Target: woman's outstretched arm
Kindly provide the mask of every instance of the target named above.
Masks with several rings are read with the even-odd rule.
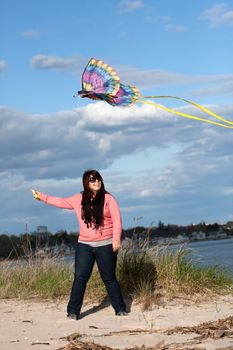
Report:
[[[69,209],[73,209],[72,200],[73,197],[64,198],[51,196],[47,195],[36,190],[32,189],[32,193],[35,199],[45,202],[46,204],[55,206],[60,208]]]

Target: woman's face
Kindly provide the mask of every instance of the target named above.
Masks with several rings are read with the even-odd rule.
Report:
[[[88,181],[89,185],[89,189],[94,193],[96,193],[100,190],[102,182],[101,178],[97,177],[94,175],[90,175]]]

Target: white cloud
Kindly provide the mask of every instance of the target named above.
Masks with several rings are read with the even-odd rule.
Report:
[[[7,65],[6,61],[2,60],[0,60],[0,72],[1,72],[5,70],[6,70],[7,66]]]
[[[175,33],[180,33],[184,32],[188,30],[188,27],[184,25],[174,23],[172,18],[169,16],[165,16],[149,15],[151,16],[147,16],[146,19],[149,23],[162,25],[162,26],[166,31],[177,32]]]
[[[233,80],[233,74],[218,75],[214,75],[204,76],[206,75],[198,76],[194,76],[181,73],[177,72],[168,71],[159,69],[152,69],[144,70],[136,67],[128,66],[119,66],[115,67],[117,72],[121,79],[122,83],[136,86],[141,88],[147,88],[163,86],[165,85],[170,86],[179,84],[179,86],[186,85],[197,84],[199,85],[204,84],[206,85],[211,83],[211,85],[216,84],[231,84]]]
[[[4,206],[0,223],[2,230],[7,229],[7,225],[13,225],[18,232],[27,220],[30,228],[40,224],[47,224],[52,231],[62,228],[73,229],[77,227],[75,215],[60,215],[58,209],[50,208],[33,200],[29,188],[34,188],[57,196],[68,196],[81,190],[81,175],[86,168],[98,168],[104,176],[107,189],[117,197],[123,209],[124,227],[129,226],[134,217],[143,216],[142,224],[149,225],[153,218],[156,223],[160,220],[180,224],[188,220],[192,221],[192,217],[206,219],[211,222],[212,217],[216,219],[216,203],[220,203],[224,208],[224,198],[231,199],[231,190],[227,197],[222,189],[223,183],[226,188],[232,189],[232,170],[233,158],[232,153],[233,143],[230,131],[202,123],[174,116],[146,105],[129,108],[114,108],[102,102],[96,102],[76,110],[59,112],[51,114],[27,114],[5,108],[0,108],[0,199]],[[177,144],[181,145],[162,166],[157,167],[158,159],[155,152],[154,161],[152,155],[141,171],[130,173],[130,162],[111,172],[111,164],[122,156],[140,153],[150,147],[159,152]],[[233,105],[227,108],[233,116]],[[194,112],[191,106],[186,108],[187,112]],[[217,111],[221,114],[224,110],[223,106]],[[203,214],[203,205],[209,209]],[[231,215],[225,210],[226,215]]]
[[[0,171],[23,172],[27,178],[35,176],[39,178],[47,178],[55,176],[62,178],[68,172],[71,177],[90,163],[99,164],[101,159],[102,169],[114,159],[123,155],[150,147],[164,148],[174,143],[180,143],[187,142],[198,133],[199,142],[198,147],[204,147],[206,136],[200,137],[205,130],[216,130],[220,133],[222,129],[182,118],[163,111],[158,108],[145,105],[136,105],[130,108],[113,107],[103,102],[96,102],[72,111],[64,111],[51,114],[25,114],[2,107],[0,111]],[[193,106],[186,106],[178,110],[199,116],[201,112]],[[233,109],[230,105],[211,109],[222,115],[224,111],[233,115]],[[76,158],[80,159],[81,163],[73,161]],[[193,155],[194,149],[190,150]]]
[[[118,5],[119,10],[121,13],[128,12],[132,12],[137,10],[143,7],[143,1],[139,0],[123,0],[119,2],[119,7]]]
[[[154,134],[157,128],[172,128],[177,118],[150,106],[135,106],[131,108],[113,108],[105,103],[100,102],[91,104],[78,110],[58,112],[51,115],[28,115],[1,107],[0,112],[0,172],[8,171],[22,173],[27,178],[38,178],[63,177],[68,175],[71,177],[80,172],[91,163],[95,165],[101,164],[103,168],[115,158],[127,153],[156,144],[161,147],[165,144],[170,144],[171,140],[168,138],[163,140],[162,134],[154,140]],[[79,159],[78,163],[73,159]],[[181,119],[180,127],[183,123]]]
[[[232,95],[233,93],[233,78],[232,81],[228,82],[228,79],[227,79],[225,84],[217,84],[205,87],[200,88],[193,91],[193,95],[200,96],[210,96],[222,94],[227,94]]]
[[[30,30],[24,31],[20,33],[20,36],[26,39],[35,39],[41,36],[42,35],[40,31],[32,29]]]
[[[233,186],[229,187],[224,186],[222,189],[223,193],[227,196],[232,196],[233,194]]]
[[[110,137],[104,136],[106,137],[102,137],[100,138],[98,146],[99,150],[106,152],[110,150],[111,146],[111,142]]]
[[[180,83],[184,83],[189,82],[192,78],[183,74],[175,73],[167,71],[152,69],[154,70],[144,70],[133,67],[127,66],[119,66],[115,68],[118,72],[122,81],[130,85],[134,84],[147,87],[160,85],[161,84],[170,84],[177,83],[178,80]],[[80,69],[82,70],[86,63],[87,63],[85,59],[79,56],[75,57],[66,58],[57,56],[51,56],[40,54],[38,54],[31,58],[31,66],[35,69],[54,69],[71,70]]]
[[[166,23],[165,28],[167,31],[171,31],[174,32],[179,33],[187,31],[188,28],[186,26],[178,24],[174,24],[170,23],[171,24],[167,24]]]
[[[150,69],[146,70],[135,67],[122,65],[114,67],[123,84],[134,85],[141,89],[145,89],[154,87],[155,88],[166,85],[168,86],[177,85],[179,81],[179,86],[188,85],[190,90],[192,84],[199,84],[199,89],[194,90],[194,95],[209,95],[213,95],[217,93],[231,93],[232,89],[231,88],[233,80],[233,75],[229,74],[223,75],[197,76],[185,75],[185,74],[157,69]],[[81,72],[86,63],[86,59],[80,56],[67,58],[55,56],[49,56],[38,54],[31,59],[31,65],[34,69],[59,70],[77,71],[78,70]],[[211,87],[207,86],[202,88],[200,84],[211,84]]]
[[[139,125],[145,125],[157,119],[164,119],[164,113],[158,110],[146,105],[142,106],[138,105],[135,105],[130,108],[114,107],[114,108],[108,104],[104,102],[99,102],[97,103],[91,103],[85,107],[81,108],[81,111],[85,117],[79,119],[77,126],[80,127],[91,128],[96,127],[100,128],[113,127],[120,127],[128,125],[135,128]]]
[[[84,63],[84,60],[79,57],[64,58],[56,56],[51,56],[40,54],[36,54],[31,60],[31,66],[36,69],[60,69],[65,70],[76,69],[82,67]]]
[[[199,19],[208,21],[211,27],[215,27],[227,25],[233,25],[233,10],[229,10],[226,4],[222,3],[215,5],[209,9],[207,9],[203,12],[199,18]]]

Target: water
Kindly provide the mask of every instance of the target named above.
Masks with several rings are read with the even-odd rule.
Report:
[[[229,239],[217,240],[207,240],[195,242],[187,243],[184,246],[191,249],[189,256],[193,261],[198,263],[203,266],[210,266],[217,265],[229,272],[233,275],[233,238]],[[74,263],[74,255],[70,256],[66,256],[60,259],[64,261],[69,264]],[[172,245],[171,248],[176,250],[176,249],[180,248],[180,245]],[[16,261],[11,261],[13,267],[15,265]],[[21,263],[25,263],[25,260],[22,260]]]
[[[208,240],[196,242],[188,243],[186,247],[191,248],[190,256],[194,261],[198,261],[201,265],[206,266],[210,266],[217,265],[230,272],[233,274],[233,239],[225,239],[221,240]]]
[[[229,272],[233,275],[233,237],[232,239],[214,240],[207,240],[188,243],[185,244],[185,247],[190,248],[191,252],[189,253],[189,257],[195,262],[203,266],[210,266],[217,265]],[[67,263],[74,263],[74,256],[68,256],[64,258]],[[171,249],[178,249],[181,245],[173,245]]]

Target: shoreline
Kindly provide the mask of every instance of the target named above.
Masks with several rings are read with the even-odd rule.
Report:
[[[183,241],[177,242],[163,243],[155,244],[151,244],[150,248],[157,247],[176,246],[183,245],[191,243],[196,243],[211,242],[220,241],[233,240],[233,236],[226,236],[228,237],[220,238],[215,238],[195,239],[191,239]],[[38,256],[32,257],[36,259],[41,258],[41,259],[49,257],[53,258],[54,257],[60,257],[64,258],[69,257],[74,257],[75,255],[75,251],[73,251],[69,253],[56,253],[52,254],[48,253],[43,257],[44,256]],[[27,257],[23,256],[19,256],[19,257],[12,258],[8,257],[9,258],[4,258],[0,257],[0,262],[6,261],[9,260],[9,261],[13,260],[27,260]]]
[[[11,350],[25,350],[34,349],[39,350],[46,349],[51,350],[64,349],[69,343],[67,337],[75,333],[81,335],[76,341],[82,344],[81,348],[86,349],[82,343],[87,344],[91,342],[116,349],[132,349],[136,347],[149,346],[155,349],[175,349],[182,345],[179,349],[204,349],[208,350],[223,349],[233,349],[233,296],[224,296],[196,302],[189,299],[177,298],[160,304],[147,311],[143,310],[142,305],[134,303],[129,305],[130,313],[124,317],[116,317],[111,306],[85,303],[82,310],[81,317],[78,321],[66,319],[66,301],[44,301],[9,299],[0,299],[0,320],[1,330],[0,341],[4,349]],[[228,330],[223,332],[224,318],[226,323],[228,317],[232,317],[232,324]],[[222,334],[218,332],[219,325],[215,326],[215,332],[211,335],[214,323],[221,319]],[[207,335],[200,337],[199,331],[205,322],[211,322],[204,327]]]

